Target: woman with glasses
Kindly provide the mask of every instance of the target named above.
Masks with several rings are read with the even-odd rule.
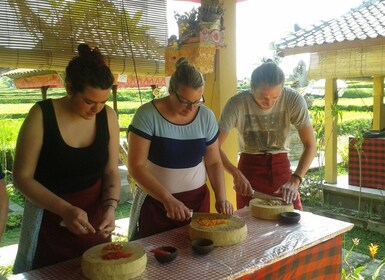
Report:
[[[224,170],[219,151],[218,140],[219,131],[215,117],[212,111],[204,105],[203,93],[204,79],[198,70],[184,58],[180,58],[176,64],[176,70],[170,80],[169,95],[163,98],[154,100],[141,106],[137,111],[129,128],[129,143],[128,160],[129,172],[138,185],[135,190],[133,203],[130,216],[129,239],[141,238],[188,224],[191,217],[191,212],[210,212],[209,190],[206,184],[206,172],[214,190],[216,202],[215,206],[217,211],[229,215],[233,214],[233,206],[226,200]]]

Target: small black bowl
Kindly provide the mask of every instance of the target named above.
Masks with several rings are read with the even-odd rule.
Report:
[[[192,241],[192,248],[195,253],[200,254],[202,255],[207,254],[213,250],[214,248],[214,243],[212,240],[203,238],[199,238],[201,239],[196,239]]]
[[[171,246],[161,246],[163,247],[159,247],[153,250],[154,252],[154,256],[158,262],[163,263],[167,263],[172,261],[177,257],[178,253],[176,248]],[[164,253],[161,251],[168,252],[170,253]],[[159,251],[161,252],[157,252],[157,250]]]
[[[289,224],[294,224],[299,222],[301,218],[301,215],[299,213],[295,212],[284,212],[279,214],[279,218],[282,223]]]

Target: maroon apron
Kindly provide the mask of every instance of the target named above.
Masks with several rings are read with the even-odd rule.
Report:
[[[77,235],[71,232],[66,228],[59,225],[62,219],[61,217],[46,210],[44,210],[36,251],[33,263],[33,269],[35,269],[81,256],[89,248],[99,244],[112,241],[110,236],[106,238],[98,234]],[[59,196],[73,205],[78,207],[87,212],[89,222],[96,229],[100,223],[102,218],[101,198],[102,194],[102,182],[100,180],[92,186],[82,191]]]
[[[191,221],[180,222],[172,220],[167,217],[167,213],[162,203],[148,195],[147,196],[141,208],[139,219],[139,238],[141,238],[169,230],[189,224]],[[185,206],[191,209],[195,212],[210,212],[210,194],[206,184],[201,187],[194,190],[173,194],[174,197],[184,203]]]
[[[241,153],[238,165],[239,169],[249,181],[253,189],[260,192],[270,195],[276,196],[278,195],[273,193],[276,191],[290,179],[292,172],[290,168],[290,162],[287,153],[271,154],[251,154]],[[252,197],[250,196],[243,196],[236,194],[237,208],[240,209],[248,205]],[[302,210],[302,205],[299,195],[293,203],[295,209]]]

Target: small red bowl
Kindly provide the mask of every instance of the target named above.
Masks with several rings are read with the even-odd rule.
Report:
[[[152,250],[154,252],[154,256],[159,263],[167,263],[172,261],[177,257],[178,253],[177,249],[175,247],[169,246],[162,246]]]

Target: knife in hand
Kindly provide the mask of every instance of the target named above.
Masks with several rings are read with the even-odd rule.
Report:
[[[266,194],[253,190],[253,194],[252,197],[255,198],[265,199],[274,200],[279,200],[284,201],[282,197],[278,197]]]

